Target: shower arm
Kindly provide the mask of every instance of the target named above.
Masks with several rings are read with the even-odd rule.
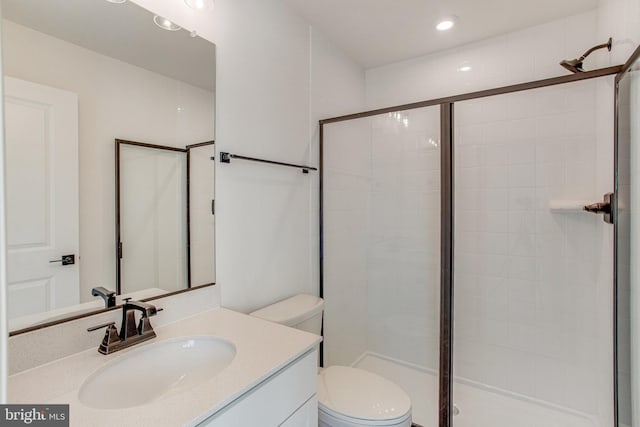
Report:
[[[586,51],[577,61],[581,62],[593,52],[596,50],[603,49],[601,48],[606,48],[610,51],[611,51],[612,43],[612,38],[609,38],[607,42],[593,47]]]

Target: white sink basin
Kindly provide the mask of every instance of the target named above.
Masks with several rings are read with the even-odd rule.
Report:
[[[79,399],[85,405],[100,409],[117,409],[142,405],[155,400],[163,395],[193,386],[212,378],[230,364],[236,353],[235,346],[229,341],[215,337],[199,336],[201,337],[185,337],[154,343],[120,356],[99,369],[86,379],[79,390]]]

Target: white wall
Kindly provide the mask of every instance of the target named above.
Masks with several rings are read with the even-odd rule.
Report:
[[[79,97],[79,182],[80,216],[80,267],[81,301],[91,300],[90,289],[98,285],[115,290],[115,189],[114,138],[181,147],[190,144],[214,139],[214,114],[213,93],[108,57],[13,23],[6,20],[3,33],[4,74],[77,93]]]
[[[216,6],[218,54],[218,78],[217,150],[255,157],[300,164],[308,164],[310,87],[310,65],[308,25],[279,2],[246,1],[218,2]],[[298,170],[233,160],[229,165],[217,165],[216,193],[218,202],[217,221],[217,279],[221,286],[222,306],[242,311],[249,311],[296,293],[314,291],[309,280],[310,259],[308,240],[310,224],[309,196],[311,177]],[[247,30],[238,33],[239,27]]]
[[[608,61],[600,64],[601,66],[623,64],[629,57],[640,43],[640,2],[636,0],[599,0],[597,12],[597,32],[600,43],[605,42],[608,37],[613,37],[613,45],[611,54]]]
[[[6,209],[5,202],[5,193],[2,189],[0,192],[0,404],[5,404],[7,395],[7,375],[8,361],[7,340],[8,336],[7,301],[7,281],[6,258],[6,226],[5,213]],[[4,131],[0,136],[0,142],[2,145],[2,150],[0,153],[0,188],[5,189],[4,169],[5,157]],[[0,107],[0,124],[4,130],[4,102]],[[4,94],[3,86],[0,83],[0,93]],[[2,16],[1,5],[0,6],[0,16]],[[0,66],[2,66],[2,61],[0,57]],[[3,26],[0,21],[0,30]]]
[[[279,1],[249,0],[217,0],[209,21],[176,3],[168,1],[138,0],[139,4],[171,18],[184,27],[193,28],[217,45],[217,85],[216,150],[294,163],[317,165],[317,118],[359,109],[363,106],[363,73],[357,66],[333,47],[305,22]],[[232,160],[230,165],[216,164],[216,248],[217,282],[221,287],[222,305],[233,309],[248,311],[300,292],[317,293],[317,171],[305,176],[297,170]]]
[[[473,43],[457,48],[410,60],[367,70],[367,101],[370,108],[389,106],[453,95],[568,74],[566,70],[558,65],[560,60],[574,58],[598,42],[596,35],[597,12],[593,11]],[[606,51],[601,51],[585,60],[585,69],[595,68],[594,58],[607,55]],[[457,71],[463,63],[473,68],[466,72]]]

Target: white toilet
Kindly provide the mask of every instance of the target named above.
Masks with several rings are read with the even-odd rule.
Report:
[[[318,376],[318,387],[319,427],[362,427],[366,426],[411,427],[411,405],[409,397],[399,386],[375,374],[361,369],[342,366],[332,366],[321,370]],[[323,300],[317,296],[301,294],[268,306],[254,312],[250,315],[320,335],[322,324]]]

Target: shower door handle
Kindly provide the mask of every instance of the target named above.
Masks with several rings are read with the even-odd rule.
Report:
[[[591,204],[584,206],[585,211],[597,214],[603,214],[603,219],[606,223],[610,224],[614,224],[613,207],[614,197],[614,193],[606,193],[603,197],[603,202],[599,202]]]

